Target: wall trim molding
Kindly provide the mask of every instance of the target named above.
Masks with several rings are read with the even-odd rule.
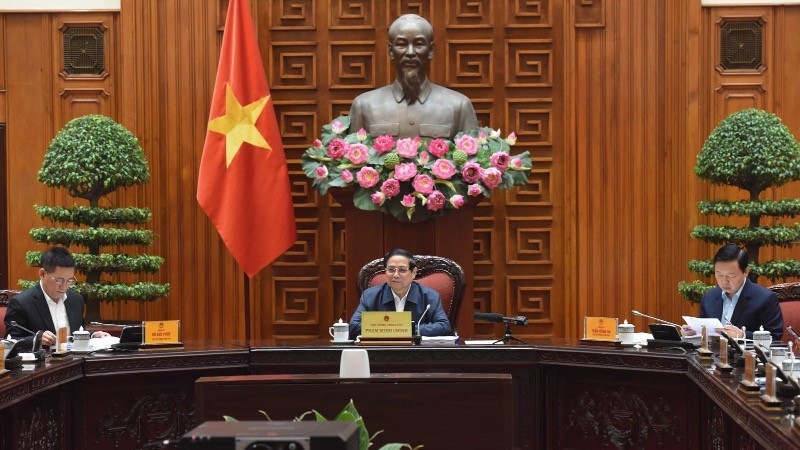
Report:
[[[121,0],[32,0],[25,2],[21,2],[18,0],[0,0],[0,13],[33,12],[76,12],[99,11],[119,11],[121,7]]]
[[[800,5],[800,0],[701,0],[701,5],[705,7],[732,6],[775,6],[796,5]]]

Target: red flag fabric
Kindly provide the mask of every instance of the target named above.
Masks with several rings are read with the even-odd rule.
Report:
[[[288,171],[280,135],[252,20],[246,0],[231,0],[228,9],[215,87],[211,104],[207,134],[200,166],[197,195],[198,202],[215,226],[232,255],[249,277],[253,276],[292,246],[296,240],[296,229],[290,189]]]

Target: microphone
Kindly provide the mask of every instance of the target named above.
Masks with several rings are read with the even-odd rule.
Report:
[[[644,314],[636,310],[631,310],[634,315],[645,317],[662,323],[680,328],[681,328],[681,326],[677,324],[661,319]]]
[[[15,321],[12,320],[10,323],[12,327],[15,327],[20,329],[32,335],[35,335],[36,333],[20,325]]]
[[[496,323],[504,323],[518,325],[528,325],[528,319],[525,315],[520,315],[513,317],[505,317],[501,314],[497,313],[489,313],[475,312],[473,315],[473,319]]]
[[[430,308],[430,304],[428,303],[417,324],[417,334],[420,335],[420,327],[423,320],[426,314]]]
[[[740,344],[723,330],[719,331],[720,336],[725,337],[728,341],[729,346],[737,353],[743,355],[744,351]],[[767,359],[764,359],[765,364],[766,363]],[[760,357],[764,355],[758,355]]]
[[[104,323],[91,321],[90,324],[92,326],[115,327],[122,328],[129,326],[127,325],[110,323]]]
[[[793,329],[791,325],[788,325],[785,327],[788,332],[793,335],[795,339],[800,339],[800,335]]]

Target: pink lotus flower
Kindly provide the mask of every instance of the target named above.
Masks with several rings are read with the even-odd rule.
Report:
[[[404,195],[401,201],[401,203],[404,207],[409,208],[414,207],[416,199],[414,195],[410,194],[406,195]]]
[[[397,153],[406,158],[412,158],[416,156],[418,152],[418,146],[419,138],[418,137],[414,138],[407,138],[401,139],[397,141]]]
[[[446,199],[443,193],[435,189],[427,198],[428,201],[426,206],[428,210],[437,211],[443,208],[445,204]]]
[[[394,178],[401,181],[406,181],[414,177],[417,173],[417,166],[413,163],[402,163],[395,166]]]
[[[435,184],[434,180],[428,175],[420,174],[415,177],[412,183],[412,185],[416,191],[422,194],[429,194],[433,191]]]
[[[522,159],[517,157],[518,158],[513,158],[509,164],[509,168],[514,169],[519,169],[523,167],[523,163]]]
[[[386,196],[381,192],[375,192],[370,196],[374,204],[380,206],[385,202],[386,198]]]
[[[313,147],[318,150],[324,148],[322,143],[319,139],[315,139],[313,142]]]
[[[487,138],[485,133],[482,130],[480,133],[479,131],[478,137],[477,139],[479,144],[484,144],[487,142]]]
[[[354,177],[352,173],[348,170],[343,170],[341,173],[341,177],[346,183],[350,183],[353,181]]]
[[[424,152],[420,152],[419,157],[416,161],[421,165],[425,165],[429,162],[430,156],[428,152],[422,151]]]
[[[449,201],[453,207],[457,209],[463,207],[465,203],[465,199],[464,199],[463,195],[457,194],[453,196],[452,196]]]
[[[471,184],[468,188],[468,195],[475,197],[482,195],[483,193],[481,186],[478,184]]]
[[[483,171],[482,167],[477,163],[472,160],[464,165],[462,172],[462,177],[466,183],[474,183],[480,180],[482,175]]]
[[[478,143],[477,139],[471,136],[465,134],[456,140],[455,144],[457,149],[464,151],[468,155],[474,155],[478,150]]]
[[[496,168],[492,167],[492,168],[485,169],[481,178],[482,182],[490,189],[494,189],[501,183],[502,179],[502,173]]]
[[[366,140],[367,136],[367,133],[365,129],[364,128],[360,128],[356,134],[356,136],[357,140],[362,141]]]
[[[345,130],[344,125],[339,121],[337,120],[332,122],[331,127],[333,132],[337,134],[341,133]]]
[[[509,163],[511,158],[506,152],[498,152],[490,155],[490,163],[496,168],[502,172],[505,172],[508,168]]]
[[[443,157],[449,150],[449,144],[442,139],[438,138],[431,141],[428,145],[428,151],[435,156],[439,158]]]
[[[373,167],[365,166],[367,167],[362,167],[356,175],[359,185],[364,188],[370,188],[376,185],[380,178],[379,174]]]
[[[512,132],[507,136],[506,141],[510,146],[512,146],[516,144],[517,138],[514,132]]]
[[[434,162],[431,169],[435,176],[440,179],[449,179],[457,173],[454,163],[446,159],[439,159]]]
[[[390,178],[388,179],[381,185],[380,190],[385,194],[387,198],[391,198],[397,195],[400,191],[400,184],[398,180]]]
[[[323,166],[318,166],[316,169],[316,178],[319,179],[323,179],[327,177],[329,173],[329,172],[326,166],[322,165]]]
[[[373,139],[373,146],[379,154],[382,154],[390,151],[394,148],[395,142],[392,136],[388,135],[380,135]]]
[[[343,157],[346,153],[350,145],[341,138],[335,138],[329,142],[328,147],[328,156],[334,159],[339,159]]]
[[[362,164],[366,161],[368,154],[368,148],[365,144],[357,143],[355,144],[351,144],[345,155],[354,164],[358,165]]]

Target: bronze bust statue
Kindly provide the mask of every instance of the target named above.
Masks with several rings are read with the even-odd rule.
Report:
[[[362,128],[374,136],[386,134],[401,138],[417,136],[432,138],[438,137],[451,139],[459,132],[478,128],[478,121],[470,100],[462,94],[433,83],[427,78],[427,72],[434,53],[433,28],[429,22],[418,15],[406,14],[395,20],[389,29],[388,53],[396,68],[397,76],[393,84],[369,91],[356,97],[350,110],[350,131],[354,132]]]

